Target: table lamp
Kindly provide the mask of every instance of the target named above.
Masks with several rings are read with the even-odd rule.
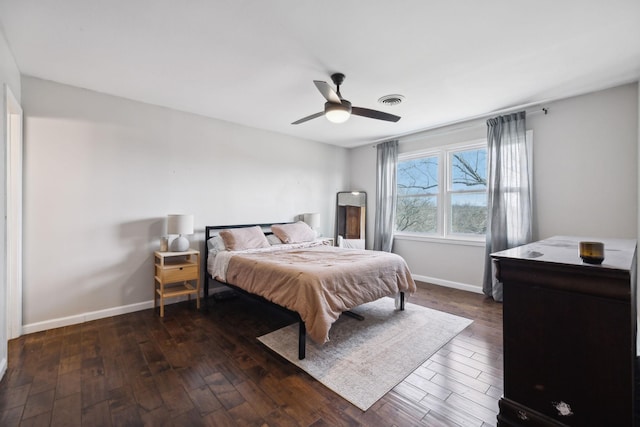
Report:
[[[320,214],[318,213],[305,213],[303,217],[306,224],[315,231],[318,232],[318,228],[320,227]]]
[[[167,233],[171,235],[178,235],[178,237],[173,240],[171,244],[171,250],[175,252],[183,252],[188,250],[190,245],[188,239],[183,235],[189,235],[194,233],[194,216],[191,214],[172,214],[168,215],[167,228]]]

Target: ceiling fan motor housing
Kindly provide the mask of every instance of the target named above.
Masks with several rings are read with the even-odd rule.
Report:
[[[345,111],[349,113],[351,113],[352,109],[352,104],[348,101],[343,99],[340,104],[335,103],[331,102],[326,102],[325,105],[325,113],[328,111],[334,110],[338,110]]]

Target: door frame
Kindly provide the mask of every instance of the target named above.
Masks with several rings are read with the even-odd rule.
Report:
[[[22,248],[23,240],[23,110],[8,85],[5,84],[5,104],[6,166],[6,220],[5,224],[6,242],[6,278],[7,288],[6,310],[7,339],[18,338],[22,333],[22,310],[23,272],[22,268],[23,258]]]

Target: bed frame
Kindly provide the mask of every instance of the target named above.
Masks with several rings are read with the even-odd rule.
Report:
[[[276,224],[287,224],[285,223],[271,223],[267,224],[252,224],[240,225],[218,226],[205,226],[204,251],[204,255],[201,260],[202,270],[204,281],[204,297],[206,300],[209,296],[209,286],[210,282],[228,287],[240,294],[276,308],[292,317],[299,324],[298,357],[300,360],[304,359],[306,354],[306,327],[299,314],[295,312],[268,300],[260,296],[246,291],[234,285],[218,281],[209,274],[207,268],[207,264],[208,252],[207,241],[216,235],[219,231],[224,229],[254,227],[256,225],[260,227],[266,235],[272,234],[271,225]],[[404,292],[400,292],[400,310],[405,310],[405,299]],[[350,311],[347,311],[342,313],[362,321],[363,317]]]

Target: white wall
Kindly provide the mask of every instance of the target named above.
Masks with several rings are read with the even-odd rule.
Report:
[[[534,180],[535,186],[534,213],[536,217],[537,235],[542,238],[560,234],[583,235],[597,237],[635,238],[637,231],[638,194],[636,177],[638,169],[637,155],[638,149],[638,84],[631,84],[583,96],[572,98],[551,104],[548,117],[539,115],[532,118],[530,126],[534,131]]]
[[[549,114],[528,114],[527,128],[533,130],[534,174],[534,237],[539,239],[561,234],[600,237],[636,238],[638,226],[638,84],[628,84],[623,86],[549,103]],[[484,247],[395,239],[394,251],[405,258],[414,275],[422,279],[459,288],[481,291],[484,263]],[[400,152],[409,152],[428,147],[473,140],[486,137],[486,126],[482,120],[401,139],[399,148]],[[375,172],[376,154],[373,146],[364,146],[351,150],[350,157],[352,187],[365,190],[371,195],[369,199],[368,238],[371,244],[375,211]]]
[[[0,130],[1,134],[0,139],[1,143],[0,152],[0,212],[6,212],[6,164],[7,134],[5,124],[7,113],[5,103],[6,96],[4,88],[6,84],[19,102],[21,97],[20,74],[12,54],[6,42],[3,32],[0,29],[0,89],[0,93],[3,99],[0,103],[3,107],[0,113]],[[3,213],[2,227],[0,225],[0,378],[2,378],[7,366],[7,330],[6,307],[7,288],[6,269],[6,218]]]
[[[29,77],[22,79],[25,124],[25,194],[24,323],[28,332],[149,306],[153,293],[153,251],[159,248],[159,238],[166,231],[165,218],[168,213],[194,213],[198,234],[191,237],[192,247],[201,247],[204,225],[216,225],[289,221],[306,212],[321,212],[322,234],[333,235],[335,194],[346,187],[347,150],[324,144],[289,137]]]
[[[152,253],[164,231],[164,218],[167,213],[194,212],[199,233],[191,239],[200,248],[204,224],[219,224],[286,221],[306,212],[321,212],[323,235],[333,235],[336,191],[361,190],[368,191],[368,242],[371,247],[374,216],[376,150],[370,145],[348,150],[275,134],[23,76],[22,102],[25,113],[25,212],[24,323],[28,332],[149,306],[152,293]],[[528,128],[534,131],[534,169],[536,238],[565,234],[635,238],[638,227],[638,92],[636,83],[548,104],[549,115],[536,114],[528,116]],[[415,276],[443,284],[478,291],[481,286],[484,250],[482,246],[464,246],[397,239],[393,250],[406,258]],[[400,152],[485,137],[484,120],[450,129],[438,130],[401,140]]]

